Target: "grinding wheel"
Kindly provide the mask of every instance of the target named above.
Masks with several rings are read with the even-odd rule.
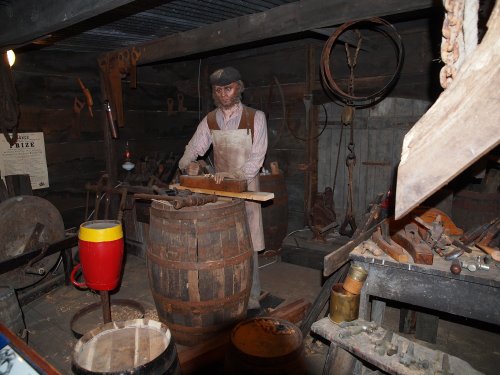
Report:
[[[57,208],[45,199],[35,196],[15,196],[0,203],[0,262],[31,251],[64,239],[64,222]],[[39,269],[45,269],[45,274],[29,274],[24,271],[25,265],[0,275],[0,285],[7,285],[15,289],[27,287],[41,280],[55,265],[59,258],[59,254],[51,254],[32,265]],[[38,223],[44,227],[35,237],[35,246],[28,248],[27,244],[32,238]]]

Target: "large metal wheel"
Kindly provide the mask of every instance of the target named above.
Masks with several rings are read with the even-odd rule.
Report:
[[[64,222],[57,208],[45,199],[34,196],[17,196],[0,203],[0,262],[7,260],[19,255],[35,250],[45,244],[49,244],[64,239]],[[45,270],[45,274],[26,273],[24,266],[0,275],[0,285],[10,286],[15,289],[25,288],[41,280],[55,265],[59,258],[59,254],[53,254],[42,259],[34,264],[35,268]],[[38,245],[31,249],[26,246],[35,230],[37,223],[43,224],[43,228],[37,239]]]

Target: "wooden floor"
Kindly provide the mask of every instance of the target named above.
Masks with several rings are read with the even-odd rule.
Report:
[[[98,295],[92,292],[79,290],[72,286],[63,286],[22,307],[29,333],[29,344],[63,374],[71,374],[71,355],[77,341],[70,329],[70,321],[74,314],[83,307],[100,300]],[[456,321],[441,319],[439,324],[438,339],[436,344],[421,343],[464,359],[476,369],[486,374],[497,375],[500,364],[500,336],[499,327],[479,327],[472,321]],[[261,257],[259,260],[262,289],[268,292],[284,304],[302,298],[312,303],[321,288],[322,276],[319,270],[287,263],[273,257]],[[126,298],[139,302],[144,306],[147,318],[158,319],[148,283],[145,260],[128,254],[120,289],[111,299]],[[308,336],[305,340],[306,358],[309,369],[308,374],[321,374],[328,346],[322,341]],[[396,306],[388,306],[382,327],[398,331],[399,311]],[[135,312],[130,309],[123,309],[116,312],[116,320],[133,319]],[[86,323],[93,324],[100,318],[100,311],[89,317]],[[180,353],[187,348],[178,345],[177,348]]]
[[[71,355],[77,340],[70,329],[70,321],[74,314],[84,307],[100,301],[99,295],[90,291],[80,290],[72,286],[63,286],[24,306],[23,311],[27,327],[29,331],[29,344],[63,374],[71,374]],[[321,287],[321,271],[277,261],[276,257],[264,257],[260,259],[262,289],[274,296],[274,300],[285,304],[300,298],[313,302]],[[141,303],[145,310],[145,317],[157,320],[157,314],[148,284],[146,264],[144,260],[132,255],[128,255],[126,260],[123,277],[119,291],[111,296],[111,302],[115,299],[131,299]],[[320,373],[326,352],[326,348],[323,344],[313,343],[310,337],[305,341],[308,363],[312,373]],[[79,332],[90,329],[103,317],[99,309],[82,319],[76,328]],[[122,308],[118,307],[113,313],[113,319],[118,320],[134,319],[138,317],[136,311],[128,307]],[[178,344],[176,349],[180,352],[187,349]],[[291,277],[279,277],[285,275]]]

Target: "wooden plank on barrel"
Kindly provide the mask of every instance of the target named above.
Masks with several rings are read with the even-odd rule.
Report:
[[[293,323],[297,323],[303,319],[306,313],[311,307],[311,303],[302,298],[281,307],[279,307],[272,311],[269,315],[276,318],[283,319],[287,320]]]
[[[212,176],[194,176],[180,175],[180,185],[182,186],[195,188],[210,189],[225,191],[230,192],[236,192],[238,193],[247,191],[247,181],[244,179],[233,179],[225,178],[221,183],[217,184]]]
[[[194,188],[190,187],[181,186],[180,184],[173,184],[169,186],[170,189],[187,190],[194,192],[206,194],[211,194],[219,196],[238,198],[247,200],[260,201],[268,201],[274,199],[274,193],[266,192],[243,192],[239,193],[223,191],[211,189]]]

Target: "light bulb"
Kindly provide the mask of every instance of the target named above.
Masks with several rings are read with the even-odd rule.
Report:
[[[13,50],[9,50],[5,53],[7,53],[7,57],[10,68],[11,67],[14,65],[16,57],[15,58],[15,54]]]

